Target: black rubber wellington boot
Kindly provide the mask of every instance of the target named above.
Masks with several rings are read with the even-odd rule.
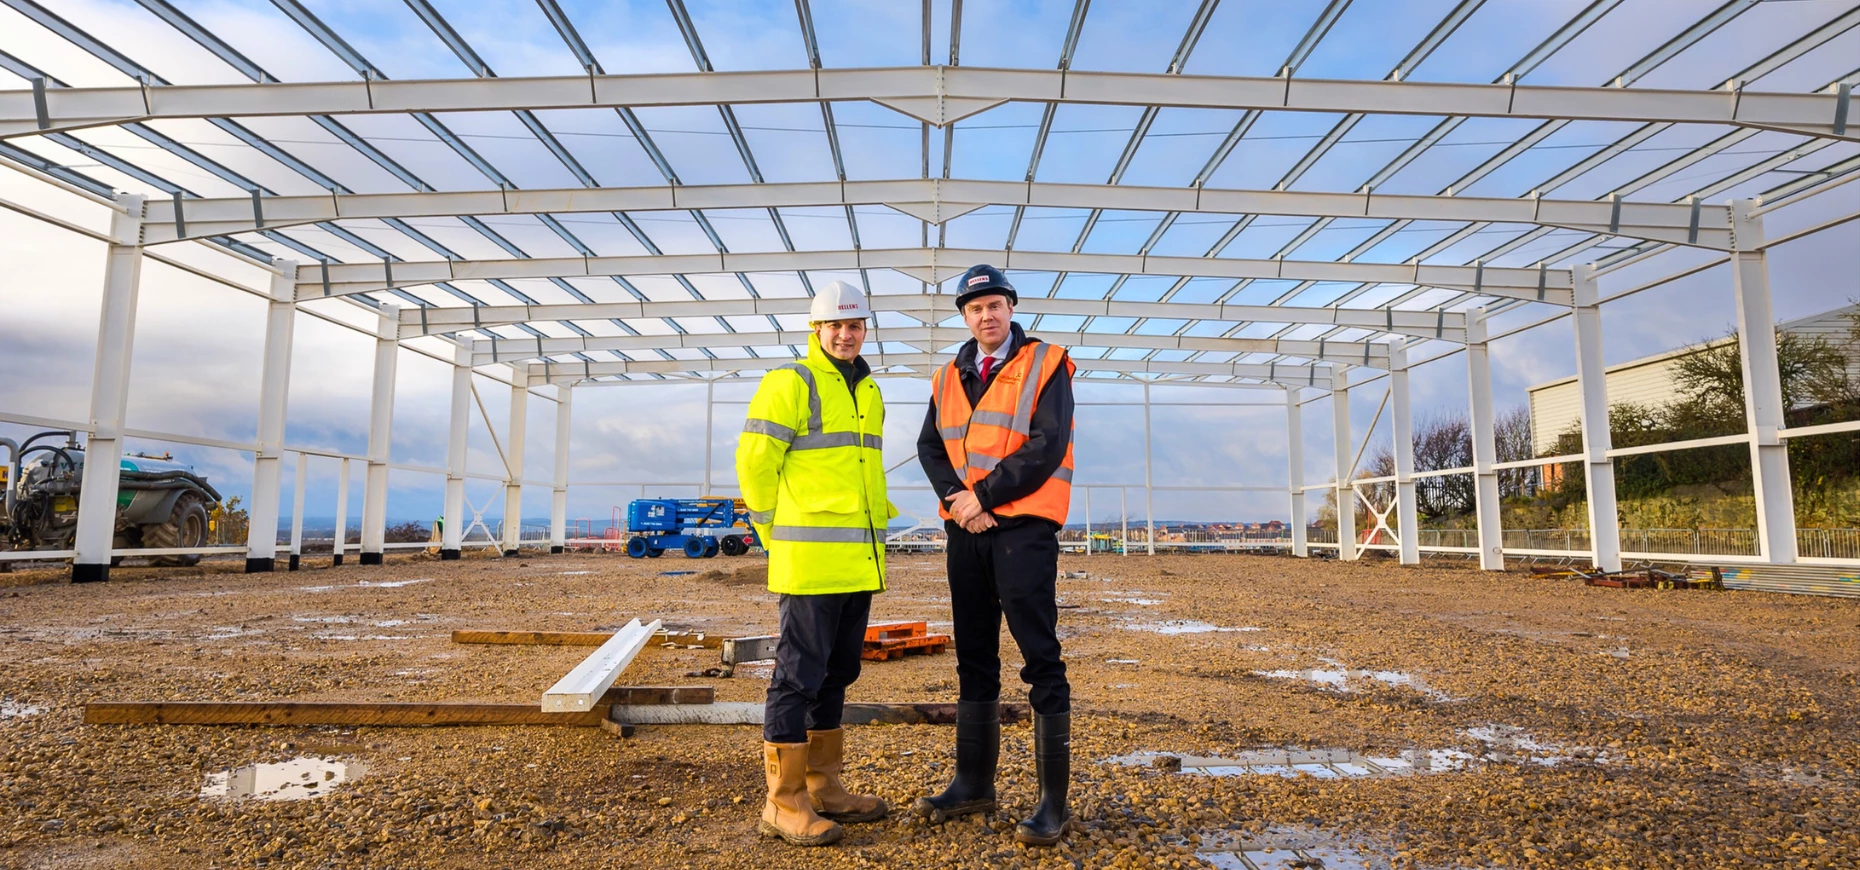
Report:
[[[945,790],[938,794],[919,798],[913,808],[935,824],[958,816],[995,810],[996,805],[995,780],[999,756],[1000,727],[998,702],[957,702],[956,734],[956,773]]]
[[[1071,819],[1067,806],[1067,799],[1070,770],[1070,714],[1063,713],[1052,715],[1036,715],[1034,724],[1036,776],[1040,794],[1039,801],[1032,815],[1016,826],[1015,839],[1027,845],[1048,846],[1056,844],[1066,835]]]

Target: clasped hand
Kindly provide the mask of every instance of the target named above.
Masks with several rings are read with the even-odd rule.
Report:
[[[997,522],[994,516],[982,508],[973,492],[965,490],[950,499],[950,512],[958,524],[971,534],[978,534],[996,526]]]

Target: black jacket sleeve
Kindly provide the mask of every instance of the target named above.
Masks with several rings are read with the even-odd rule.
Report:
[[[933,395],[928,403],[927,414],[918,442],[918,452],[920,463],[928,480],[942,502],[947,506],[947,500],[965,489],[964,481],[955,471],[937,425],[938,411]]]
[[[1040,488],[1062,465],[1072,435],[1074,404],[1070,372],[1062,365],[1042,389],[1035,406],[1028,440],[973,487],[980,505],[987,510],[1029,496]],[[934,433],[934,417],[930,424]]]

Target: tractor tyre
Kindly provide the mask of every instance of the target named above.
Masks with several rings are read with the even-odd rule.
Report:
[[[687,558],[701,558],[705,556],[707,551],[704,538],[696,536],[688,537],[682,549]]]
[[[153,549],[160,549],[205,546],[208,534],[209,516],[204,499],[196,493],[188,492],[177,498],[167,523],[143,526],[143,546]],[[194,566],[201,560],[201,554],[154,556],[150,563],[156,566]]]
[[[733,557],[744,555],[746,549],[741,539],[735,535],[725,535],[719,544],[721,552],[726,556]]]
[[[641,537],[633,537],[626,542],[625,551],[628,556],[635,559],[647,557],[649,547],[645,538]]]
[[[649,547],[646,553],[648,558],[658,558],[663,554],[664,550],[662,547]]]
[[[712,558],[718,555],[721,546],[717,538],[713,537],[705,537],[703,558]]]

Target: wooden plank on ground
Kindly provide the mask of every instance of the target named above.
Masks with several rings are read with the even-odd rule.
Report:
[[[620,673],[645,647],[661,624],[658,619],[643,625],[635,618],[543,694],[540,708],[545,712],[589,711],[615,681]]]
[[[625,723],[663,725],[686,724],[751,725],[762,724],[764,705],[760,702],[724,702],[705,705],[612,706],[609,717]],[[954,724],[956,704],[950,703],[846,703],[842,723],[849,725],[894,724]],[[1025,704],[1002,704],[1001,722],[1011,724],[1028,719],[1029,711]]]
[[[473,644],[600,646],[613,637],[613,632],[466,630],[455,630],[451,637],[452,643]],[[719,649],[723,646],[724,638],[698,632],[678,631],[659,631],[649,642],[654,645],[673,644],[679,647],[697,646],[709,649]]]
[[[545,713],[532,704],[353,702],[95,702],[85,705],[85,724],[293,725],[406,726],[541,725],[596,727],[607,715],[604,706],[581,712]]]

